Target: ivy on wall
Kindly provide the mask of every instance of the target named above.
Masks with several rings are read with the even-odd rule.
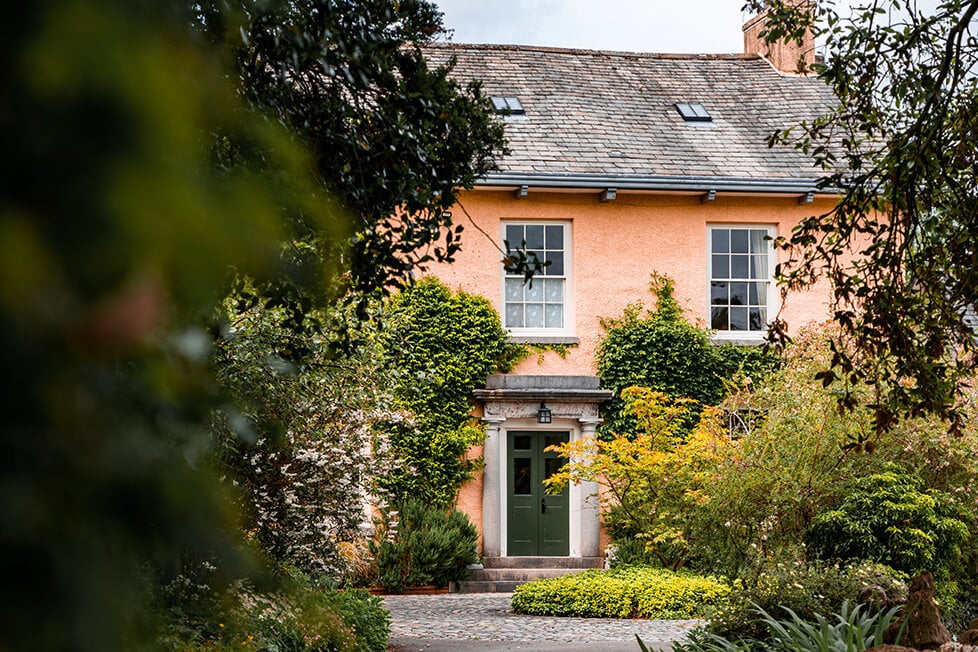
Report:
[[[399,432],[392,433],[390,443],[396,466],[381,483],[396,504],[410,495],[444,507],[452,506],[461,485],[479,468],[480,461],[464,459],[466,452],[484,439],[484,429],[471,418],[472,390],[484,384],[491,373],[508,371],[527,353],[524,347],[507,343],[507,334],[496,312],[485,298],[463,292],[453,292],[435,278],[425,278],[392,298],[384,340],[388,366],[396,372],[394,395],[396,403],[414,415],[414,423],[405,423]]]
[[[613,390],[616,397],[604,406],[602,434],[635,432],[635,423],[623,411],[621,391],[630,386],[640,386],[663,392],[674,398],[690,398],[704,405],[717,405],[727,393],[727,382],[738,371],[748,376],[763,376],[776,364],[777,359],[761,347],[713,344],[710,330],[695,326],[685,319],[681,307],[674,296],[674,282],[668,277],[653,272],[649,288],[656,299],[655,307],[648,310],[642,302],[631,303],[620,317],[601,321],[607,333],[597,352],[597,365],[602,387]],[[691,416],[690,428],[695,422],[700,410],[695,410]]]

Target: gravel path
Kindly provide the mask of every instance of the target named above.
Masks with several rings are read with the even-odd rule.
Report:
[[[511,650],[572,652],[576,650],[594,652],[625,650],[637,652],[636,633],[652,648],[669,650],[671,642],[683,640],[688,630],[700,621],[661,621],[525,616],[514,614],[510,608],[511,594],[456,594],[384,596],[384,605],[390,611],[392,624],[391,649],[400,652],[422,650],[426,652],[492,650]]]

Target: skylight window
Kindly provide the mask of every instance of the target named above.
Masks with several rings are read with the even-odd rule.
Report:
[[[702,103],[678,103],[674,106],[686,122],[712,122],[712,117]]]
[[[519,99],[515,97],[492,96],[491,100],[496,113],[503,115],[525,115],[525,111]]]

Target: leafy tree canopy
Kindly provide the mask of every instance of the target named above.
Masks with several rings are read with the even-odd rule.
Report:
[[[450,66],[429,67],[420,48],[445,32],[436,5],[424,0],[281,0],[268,2],[205,0],[200,4],[199,23],[211,37],[226,44],[233,54],[241,92],[251,106],[285,125],[314,155],[315,171],[328,189],[350,209],[356,226],[348,242],[324,242],[299,218],[295,225],[295,236],[306,243],[295,260],[312,267],[341,259],[346,281],[332,290],[369,294],[376,289],[402,285],[414,271],[431,261],[450,261],[458,249],[461,225],[454,225],[450,210],[461,188],[471,188],[476,179],[495,168],[494,156],[504,150],[503,128],[476,82],[464,87],[449,77]]]
[[[930,14],[920,11],[914,1],[880,0],[862,3],[848,16],[841,15],[832,2],[804,3],[782,0],[749,0],[744,8],[768,9],[767,38],[799,39],[808,28],[828,47],[825,62],[815,62],[813,72],[831,86],[839,100],[837,108],[820,118],[774,135],[772,141],[791,142],[826,172],[820,187],[839,191],[839,201],[829,212],[806,219],[779,243],[791,255],[780,271],[786,289],[807,287],[823,274],[832,281],[832,311],[841,328],[831,369],[822,373],[825,382],[866,379],[878,383],[877,427],[888,428],[901,416],[931,411],[947,416],[956,430],[961,424],[959,405],[963,381],[976,371],[975,336],[968,319],[978,301],[978,253],[974,235],[978,230],[978,149],[975,145],[978,128],[978,45],[974,22],[978,9],[976,0],[942,0]],[[777,324],[772,335],[784,338],[784,324]],[[854,406],[852,395],[844,394],[843,405]]]

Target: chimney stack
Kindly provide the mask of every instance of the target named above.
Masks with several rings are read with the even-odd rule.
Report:
[[[793,40],[780,40],[768,44],[760,34],[766,28],[769,14],[766,10],[748,20],[743,26],[744,40],[744,53],[749,55],[754,54],[759,55],[768,61],[780,72],[787,75],[802,75],[811,74],[811,66],[816,61],[815,52],[814,37],[811,30],[806,33],[801,44]],[[797,4],[807,6],[810,10],[814,10],[813,3],[809,0],[799,0]]]

